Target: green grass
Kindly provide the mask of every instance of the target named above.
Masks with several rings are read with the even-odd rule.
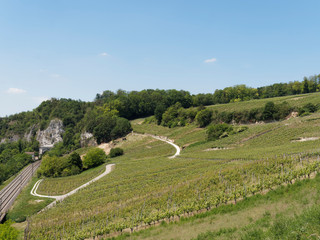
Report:
[[[14,204],[12,208],[9,211],[6,217],[8,219],[12,220],[16,222],[22,222],[26,220],[26,218],[30,216],[35,214],[46,206],[53,201],[53,199],[43,198],[36,197],[31,195],[30,192],[35,183],[35,182],[40,179],[34,178],[32,178],[32,179],[28,184],[21,192]]]
[[[152,224],[165,217],[182,214],[188,215],[192,211],[203,209],[208,206],[232,201],[252,191],[269,189],[297,176],[301,176],[310,171],[310,166],[317,166],[314,170],[319,168],[318,157],[320,140],[301,142],[291,142],[300,137],[320,137],[320,114],[316,113],[309,116],[271,123],[249,125],[246,131],[215,141],[207,142],[205,129],[197,128],[194,124],[171,129],[153,124],[143,124],[143,118],[131,122],[135,132],[166,136],[173,140],[183,148],[181,156],[174,159],[167,158],[176,151],[171,145],[146,136],[130,135],[127,141],[121,142],[118,147],[123,148],[125,154],[112,160],[116,165],[115,169],[108,175],[64,200],[54,208],[32,217],[30,228],[31,239],[88,238],[113,232],[139,225]],[[252,225],[253,234],[260,234],[252,224],[264,223],[264,219],[271,216],[272,220],[263,231],[269,231],[268,226],[272,227],[278,213],[290,218],[295,214],[302,216],[307,208],[319,203],[319,177],[315,180],[301,182],[293,186],[283,187],[264,196],[256,195],[234,205],[226,205],[175,224],[162,223],[160,227],[152,228],[130,236],[129,239],[185,239],[196,238],[201,233],[210,231],[211,236],[223,239],[240,239],[246,235]],[[319,98],[319,93],[299,96],[253,101],[248,105],[244,102],[242,107],[256,106],[270,100],[279,101],[287,100],[302,105],[306,102],[316,102]],[[61,192],[69,184],[81,185],[82,178],[79,174],[78,178],[48,179],[44,186],[52,191]],[[219,106],[231,109],[235,106],[230,104]],[[221,150],[205,151],[219,146]],[[306,153],[311,153],[312,157],[306,157]],[[61,181],[58,185],[55,181]]]
[[[264,99],[253,100],[233,103],[223,104],[214,105],[207,107],[213,110],[218,110],[219,112],[226,111],[228,112],[235,111],[249,110],[255,108],[262,108],[267,102],[272,101],[277,104],[281,103],[285,101],[289,103],[291,107],[301,107],[308,103],[318,104],[319,102],[320,93],[318,92],[316,93],[304,94],[279,97]]]

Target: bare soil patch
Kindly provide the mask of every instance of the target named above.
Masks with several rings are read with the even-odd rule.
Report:
[[[314,141],[319,139],[319,137],[301,137],[299,138],[291,141],[294,142],[303,142],[310,141]]]

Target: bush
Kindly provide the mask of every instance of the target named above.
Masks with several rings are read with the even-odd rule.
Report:
[[[62,176],[62,177],[79,174],[82,170],[82,161],[78,153],[74,152],[67,157],[63,157],[51,156],[47,155],[43,158],[42,163],[38,171],[38,177],[42,176],[49,177],[58,177]]]
[[[90,149],[86,155],[84,156],[83,163],[83,167],[87,169],[97,166],[105,162],[106,158],[107,157],[105,153],[102,149],[98,148],[92,148],[94,149]]]
[[[204,109],[204,110],[199,111],[196,116],[195,119],[198,124],[200,127],[204,127],[211,123],[212,119],[212,111],[208,109]]]
[[[74,166],[81,170],[83,166],[82,161],[80,155],[76,152],[74,152],[70,154],[68,158],[68,163],[71,170],[72,166]]]
[[[18,239],[18,236],[19,232],[15,228],[11,226],[12,222],[13,221],[8,221],[3,224],[0,224],[0,240],[14,240]]]
[[[123,149],[119,148],[115,148],[111,149],[111,150],[109,154],[110,159],[111,158],[123,155],[124,153]]]
[[[317,111],[318,109],[319,108],[315,105],[311,103],[307,103],[307,104],[303,106],[303,107],[299,109],[299,116],[305,116],[309,115],[309,114]]]
[[[222,136],[227,137],[229,133],[233,131],[233,127],[225,123],[221,124],[210,125],[207,129],[207,139],[210,140],[216,140],[220,138]]]

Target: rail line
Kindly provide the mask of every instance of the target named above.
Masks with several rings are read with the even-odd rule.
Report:
[[[0,223],[2,222],[7,212],[13,204],[15,200],[23,188],[28,182],[31,178],[33,174],[37,169],[40,165],[41,161],[37,161],[29,165],[19,173],[17,177],[16,177],[4,188],[0,191]]]

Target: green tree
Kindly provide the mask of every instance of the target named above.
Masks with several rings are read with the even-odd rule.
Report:
[[[207,139],[210,141],[219,139],[225,132],[228,133],[232,131],[233,130],[232,126],[229,125],[225,123],[221,124],[216,124],[208,126],[207,131]]]
[[[274,118],[274,114],[277,112],[276,107],[274,103],[274,102],[270,102],[272,101],[266,103],[263,111],[263,115],[262,116],[263,120],[273,120]]]
[[[117,118],[116,120],[116,124],[114,128],[112,129],[111,134],[111,138],[114,139],[125,136],[126,135],[130,132],[132,131],[131,123],[126,119],[124,118]]]
[[[301,92],[305,93],[309,93],[309,86],[308,79],[305,77],[303,81],[303,91]]]
[[[80,155],[76,152],[74,152],[70,154],[68,158],[68,162],[70,166],[75,166],[79,168],[81,170],[83,166],[82,161]]]
[[[162,116],[163,114],[166,110],[166,108],[164,104],[161,103],[157,105],[154,112],[155,117],[157,121],[157,124],[160,125],[162,120]]]
[[[204,110],[199,111],[196,116],[195,119],[198,124],[200,127],[204,127],[211,123],[212,119],[212,111],[208,109],[204,109]]]
[[[87,169],[90,168],[97,166],[105,162],[106,158],[107,157],[105,153],[102,149],[98,148],[92,148],[94,149],[90,149],[86,155],[84,156],[83,163],[83,167]]]
[[[98,143],[99,144],[104,142],[108,142],[112,140],[111,132],[116,125],[116,117],[108,115],[103,115],[98,118],[97,124],[93,131],[93,135],[94,135]]]

